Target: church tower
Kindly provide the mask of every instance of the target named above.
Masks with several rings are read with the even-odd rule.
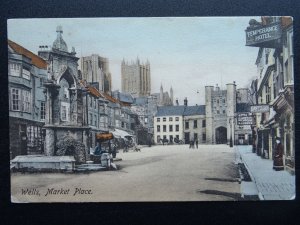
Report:
[[[173,105],[174,104],[173,99],[174,101],[173,96],[173,89],[171,85],[170,91],[170,95],[171,105]]]

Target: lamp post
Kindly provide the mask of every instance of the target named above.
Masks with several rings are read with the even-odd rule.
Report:
[[[230,147],[233,147],[232,132],[232,126],[231,119],[232,121],[231,117],[229,120],[230,124]]]

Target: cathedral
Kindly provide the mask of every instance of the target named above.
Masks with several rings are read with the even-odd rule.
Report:
[[[138,58],[137,58],[136,62],[130,64],[126,63],[124,59],[123,60],[121,66],[121,88],[122,92],[131,94],[134,97],[138,97],[149,96],[151,92],[151,83],[150,64],[148,60],[147,60],[146,64],[142,64]]]

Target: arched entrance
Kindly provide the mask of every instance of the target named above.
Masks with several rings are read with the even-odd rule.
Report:
[[[223,127],[219,127],[217,128],[216,129],[216,144],[226,144],[227,142],[227,128]]]

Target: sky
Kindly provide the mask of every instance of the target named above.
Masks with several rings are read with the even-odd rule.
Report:
[[[250,19],[261,19],[253,17],[175,17],[147,18],[141,17],[137,18],[68,18],[30,19],[8,19],[8,38],[37,54],[40,45],[52,45],[56,37],[56,27],[60,24],[63,28],[63,38],[67,44],[69,52],[74,46],[78,57],[96,54],[109,59],[109,65],[112,76],[112,90],[121,90],[121,62],[124,58],[127,62],[136,61],[137,57],[143,62],[149,59],[151,70],[151,93],[158,93],[162,84],[165,91],[169,91],[172,86],[174,93],[174,99],[178,98],[179,104],[183,104],[183,99],[187,97],[189,105],[205,104],[205,86],[218,84],[222,89],[226,88],[226,84],[235,81],[238,89],[247,87],[256,75],[256,68],[255,64],[258,48],[245,46],[245,31]]]

